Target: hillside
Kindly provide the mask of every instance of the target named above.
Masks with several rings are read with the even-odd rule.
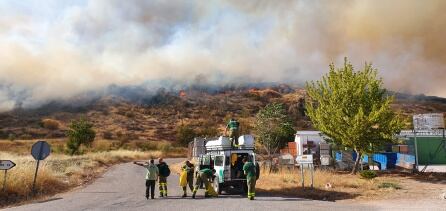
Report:
[[[181,125],[189,125],[204,134],[219,134],[223,132],[225,123],[232,115],[242,122],[242,130],[247,133],[251,130],[251,125],[258,110],[270,102],[281,102],[285,105],[290,117],[295,121],[295,128],[301,130],[312,129],[311,123],[303,114],[303,104],[306,90],[285,85],[276,85],[274,86],[252,86],[215,88],[203,87],[192,87],[178,91],[169,91],[162,89],[149,95],[144,92],[131,90],[121,91],[99,97],[92,98],[87,100],[74,99],[62,102],[51,102],[38,108],[28,109],[18,109],[0,114],[0,139],[10,138],[21,139],[44,138],[55,138],[64,137],[67,126],[72,120],[84,117],[93,123],[99,137],[109,139],[168,141],[175,141],[176,128]],[[416,113],[439,112],[446,112],[446,99],[437,97],[405,95],[397,93],[393,108],[401,112],[410,124],[410,115]]]

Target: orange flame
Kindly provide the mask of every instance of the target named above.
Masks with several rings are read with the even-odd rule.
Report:
[[[186,97],[186,92],[183,90],[182,90],[179,92],[179,96],[182,97]]]

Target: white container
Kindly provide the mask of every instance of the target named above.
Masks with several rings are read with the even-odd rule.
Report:
[[[223,147],[231,147],[231,142],[229,138],[227,137],[221,136],[216,140],[211,140],[206,143],[206,148],[210,148]]]
[[[192,157],[199,157],[201,155],[205,154],[205,140],[200,138],[195,138],[193,143],[192,152]]]
[[[248,147],[254,147],[254,137],[251,135],[243,135],[238,138],[238,142],[239,146]]]

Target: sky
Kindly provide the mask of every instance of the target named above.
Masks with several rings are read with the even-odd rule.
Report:
[[[111,85],[128,86],[144,84],[160,84],[159,81],[172,81],[189,84],[202,77],[210,84],[273,82],[303,84],[307,81],[320,79],[327,71],[330,63],[341,66],[344,57],[348,57],[357,69],[361,69],[365,62],[371,62],[384,80],[385,87],[393,91],[446,97],[445,75],[446,71],[446,1],[438,0],[419,1],[415,0],[356,0],[309,1],[291,0],[272,1],[262,0],[210,0],[206,1],[192,0],[147,1],[129,0],[83,0],[79,1],[59,0],[2,0],[0,4],[0,111],[10,110],[19,104],[25,107],[35,106],[56,99],[68,99],[86,92],[104,89]]]

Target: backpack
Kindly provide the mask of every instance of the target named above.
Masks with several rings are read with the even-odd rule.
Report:
[[[169,166],[165,163],[164,162],[161,166],[160,163],[158,166],[160,175],[164,177],[166,177],[170,176],[171,170],[170,172]]]
[[[171,171],[168,165],[166,163],[166,171],[164,176],[166,177],[170,176]]]

